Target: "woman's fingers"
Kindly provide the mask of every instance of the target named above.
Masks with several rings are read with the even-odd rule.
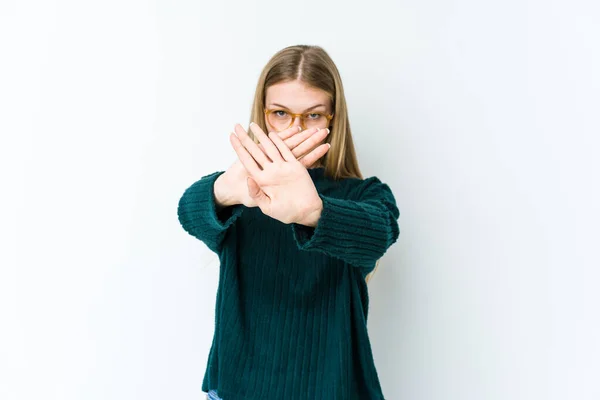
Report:
[[[287,139],[283,140],[291,151],[292,150],[307,139],[309,138],[318,131],[316,128],[311,128],[300,132],[293,135]]]
[[[263,147],[267,155],[273,162],[278,161],[282,161],[283,159],[278,149],[273,142],[262,130],[256,123],[250,122],[250,129],[259,140]],[[259,150],[258,146],[250,138],[250,142]],[[272,135],[278,138],[281,142],[281,138],[275,134]]]
[[[271,161],[265,154],[263,150],[258,147],[258,144],[253,141],[244,129],[240,124],[235,124],[234,128],[236,135],[240,141],[260,166],[264,169],[264,166]]]
[[[262,168],[274,159],[284,159],[282,150],[275,144],[276,138],[271,139],[271,135],[274,135],[281,139],[287,150],[290,150],[295,159],[299,159],[307,167],[327,152],[328,148],[327,145],[319,150],[318,144],[329,134],[329,129],[324,129],[310,128],[299,132],[297,126],[291,127],[283,131],[277,132],[270,132],[269,135],[265,135],[261,128],[256,123],[251,123],[250,129],[260,141],[257,143],[252,140],[241,126],[236,125],[235,129],[239,139],[247,151]]]
[[[240,139],[234,133],[230,133],[230,141],[239,159],[242,163],[246,169],[251,175],[256,176],[261,172],[261,170],[255,159],[253,157],[248,151]],[[255,143],[251,140],[249,141],[256,147],[257,147]]]
[[[303,140],[300,144],[286,142],[296,158],[300,157],[314,148],[328,135],[328,131],[325,128],[313,133],[309,132],[306,136],[301,136],[301,134],[295,135],[298,136],[298,140]],[[292,138],[291,140],[296,138]]]
[[[297,161],[296,158],[287,146],[283,141],[276,133],[272,132],[269,135],[269,137],[276,146],[284,160],[289,162],[292,161]]]
[[[314,164],[315,162],[326,154],[330,147],[330,144],[324,143],[300,159],[299,161],[307,168]]]
[[[294,136],[295,135],[299,132],[300,128],[299,126],[292,126],[287,129],[280,132],[276,132],[276,133],[281,139],[285,141],[287,139]]]

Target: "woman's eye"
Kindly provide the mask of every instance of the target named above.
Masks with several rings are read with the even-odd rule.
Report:
[[[281,117],[285,116],[287,113],[285,111],[281,110],[278,110],[274,112],[277,115],[275,116]],[[283,114],[278,114],[281,113]]]
[[[320,114],[318,113],[312,113],[308,114],[309,116],[309,118],[314,119],[316,119],[320,117]]]

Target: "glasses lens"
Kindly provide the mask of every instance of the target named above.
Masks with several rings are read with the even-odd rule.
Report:
[[[327,124],[327,119],[324,114],[316,113],[308,113],[303,115],[303,120],[304,124],[307,129],[314,128],[325,128]]]
[[[290,114],[283,110],[276,110],[268,114],[268,120],[271,126],[273,126],[277,131],[283,130],[289,127],[292,119]]]

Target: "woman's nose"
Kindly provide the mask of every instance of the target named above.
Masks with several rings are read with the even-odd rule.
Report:
[[[302,127],[301,119],[300,117],[296,117],[293,122],[291,126],[300,127],[299,131],[300,130],[304,129]]]

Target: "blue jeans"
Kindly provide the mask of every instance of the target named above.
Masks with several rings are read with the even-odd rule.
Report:
[[[207,399],[210,400],[224,400],[219,397],[218,396],[216,390],[209,390],[209,391],[207,395]]]

